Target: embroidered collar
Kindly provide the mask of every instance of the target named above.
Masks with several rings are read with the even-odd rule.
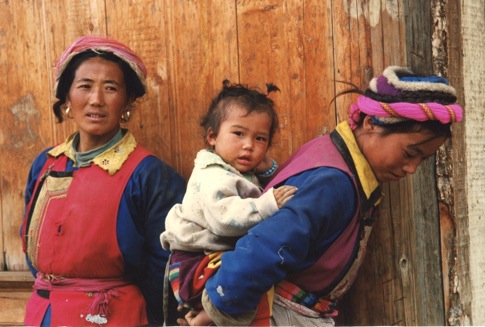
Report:
[[[104,170],[106,170],[110,175],[114,175],[121,167],[128,157],[133,151],[137,145],[135,138],[128,130],[124,130],[125,134],[122,139],[104,152],[95,157],[92,162]],[[68,137],[65,141],[48,152],[48,155],[55,157],[64,154],[76,164],[76,160],[72,148],[72,143],[77,132]]]
[[[353,133],[348,122],[346,121],[340,123],[336,126],[336,130],[343,140],[349,151],[355,166],[356,171],[367,199],[370,199],[375,191],[380,187],[379,183],[374,174],[368,162],[360,150],[356,141]],[[373,205],[377,205],[382,199],[382,195],[381,195]]]

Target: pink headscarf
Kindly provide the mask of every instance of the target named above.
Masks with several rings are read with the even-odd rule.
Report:
[[[432,93],[437,98],[447,97],[446,103],[456,100],[455,93],[455,89],[449,85],[447,80],[438,76],[420,76],[414,75],[411,71],[406,68],[395,66],[390,66],[384,70],[383,74],[372,80],[369,85],[370,93],[368,96],[358,96],[356,103],[351,106],[348,120],[352,129],[356,128],[359,121],[361,112],[374,117],[376,121],[383,125],[390,125],[407,120],[423,121],[430,120],[437,120],[444,124],[462,121],[463,111],[459,105],[454,103],[446,105],[435,102],[407,102],[399,101],[401,95],[406,94],[407,98],[419,98],[422,92]],[[375,100],[369,96],[375,96],[378,98],[393,99],[393,101],[385,102],[381,100]]]
[[[375,117],[384,124],[391,124],[406,120],[424,121],[429,120],[437,120],[444,124],[452,122],[458,122],[462,120],[462,109],[458,104],[443,105],[435,102],[423,103],[415,103],[403,102],[389,103],[379,102],[365,96],[359,96],[355,104],[351,105],[349,122],[354,130],[355,125],[359,118],[360,111]]]
[[[140,81],[146,93],[146,81],[147,71],[145,66],[141,59],[129,48],[125,45],[111,38],[99,36],[89,36],[82,36],[75,40],[69,47],[65,49],[58,61],[55,68],[56,80],[56,84],[55,89],[57,94],[58,84],[60,77],[71,60],[75,55],[84,51],[89,50],[97,51],[95,50],[110,52],[117,56],[128,64],[136,74]]]

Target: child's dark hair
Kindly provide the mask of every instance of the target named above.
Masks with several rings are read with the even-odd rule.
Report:
[[[133,69],[122,59],[111,52],[96,50],[97,51],[90,50],[86,50],[74,56],[65,69],[59,78],[57,91],[55,95],[59,100],[53,104],[53,110],[59,124],[63,121],[62,108],[65,102],[71,86],[74,80],[75,74],[80,65],[85,61],[91,58],[99,57],[105,60],[117,63],[120,67],[124,76],[126,87],[127,96],[133,100],[144,95],[145,91],[143,85]]]
[[[235,103],[240,105],[247,110],[247,116],[252,112],[267,113],[271,119],[271,125],[268,145],[271,146],[275,134],[278,127],[278,117],[275,110],[275,106],[273,100],[266,95],[272,92],[279,91],[279,88],[273,84],[266,84],[267,90],[266,94],[260,92],[256,89],[251,89],[244,85],[240,84],[231,84],[229,80],[224,80],[222,89],[216,97],[212,101],[207,112],[202,118],[200,124],[204,131],[204,138],[207,144],[206,134],[210,127],[216,135],[219,133],[220,127],[227,114],[227,109],[230,105]]]

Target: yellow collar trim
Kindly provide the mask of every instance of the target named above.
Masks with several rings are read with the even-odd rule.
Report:
[[[336,127],[337,132],[341,135],[351,155],[355,165],[357,173],[361,182],[363,189],[368,199],[371,195],[379,186],[379,183],[374,174],[368,162],[360,150],[353,133],[348,122],[344,120],[344,122],[339,123]],[[379,199],[377,203],[381,201]]]
[[[137,143],[133,135],[128,130],[121,140],[112,147],[94,158],[92,162],[104,170],[106,170],[110,175],[114,175],[122,166],[127,159],[129,155],[133,152],[137,145]],[[72,149],[72,144],[74,137],[77,133],[74,133],[67,138],[63,143],[55,147],[48,152],[49,155],[56,157],[62,154],[66,155],[70,159],[74,162],[76,166],[75,156]]]

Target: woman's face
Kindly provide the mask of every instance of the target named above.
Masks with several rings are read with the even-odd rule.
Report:
[[[127,110],[128,100],[123,72],[118,64],[98,57],[94,57],[86,60],[76,70],[74,79],[69,91],[66,102],[79,129],[80,135],[80,142],[78,151],[83,152],[96,148],[105,144],[112,139],[120,127],[121,114]]]
[[[246,109],[236,104],[232,104],[228,109],[226,117],[220,126],[219,133],[216,135],[210,128],[207,134],[207,141],[213,148],[215,153],[219,155],[223,160],[241,172],[247,172],[255,168],[263,159],[269,146],[269,142],[271,123],[271,118],[267,113],[261,112],[252,112],[248,115]]]
[[[445,137],[437,137],[429,132],[397,133],[382,135],[382,127],[375,125],[367,117],[364,121],[363,127],[356,131],[356,138],[360,148],[370,165],[378,181],[382,182],[397,181],[409,174],[414,174],[422,161],[436,153],[436,152],[446,139]]]

